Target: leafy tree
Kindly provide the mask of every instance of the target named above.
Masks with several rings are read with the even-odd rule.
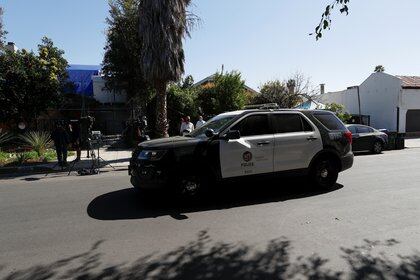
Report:
[[[5,35],[8,33],[4,30],[3,21],[3,9],[0,5],[0,48],[3,47],[4,43],[4,41]]]
[[[7,50],[0,55],[0,119],[12,120],[13,119],[17,120],[22,118],[28,122],[35,119],[49,108],[54,107],[60,104],[61,98],[60,92],[67,86],[67,71],[66,73],[67,62],[63,57],[64,52],[56,47],[51,40],[47,38],[43,38],[41,43],[38,47],[38,53],[30,52],[23,49],[15,53]]]
[[[106,20],[108,27],[106,32],[107,38],[102,70],[106,81],[106,86],[111,90],[117,92],[125,92],[132,105],[144,105],[151,97],[151,92],[143,77],[141,59],[141,42],[138,30],[139,21],[138,8],[141,0],[109,0],[109,16]]]
[[[348,5],[350,1],[351,0],[333,0],[331,4],[327,5],[326,8],[321,17],[320,23],[319,23],[317,27],[316,25],[315,32],[310,34],[311,35],[315,35],[316,40],[320,39],[323,35],[323,31],[327,29],[330,29],[331,23],[331,14],[334,9],[338,6],[341,14],[345,14],[347,15],[349,14],[349,10]]]
[[[346,112],[344,105],[339,104],[335,103],[325,104],[325,110],[327,110],[335,113],[339,119],[340,119],[345,123],[349,123],[347,122],[351,119],[351,115],[350,114]]]
[[[200,114],[198,104],[198,95],[199,89],[193,86],[193,80],[192,76],[188,76],[176,83],[170,83],[167,90],[168,122],[168,131],[169,135],[178,135],[181,117],[190,116],[194,121],[198,116]],[[150,129],[154,130],[155,119],[156,115],[156,96],[154,96],[147,106],[148,116],[150,125]]]
[[[200,90],[198,98],[198,103],[205,116],[210,116],[222,113],[228,111],[238,110],[243,108],[246,104],[247,98],[245,90],[245,83],[241,76],[241,72],[233,71],[226,74],[216,73],[213,82],[203,86]]]
[[[156,93],[156,132],[159,137],[168,137],[167,104],[167,87],[170,82],[175,82],[179,80],[184,72],[184,64],[185,56],[183,46],[183,39],[190,34],[190,30],[194,21],[194,17],[189,16],[187,9],[192,0],[141,0],[138,11],[139,17],[139,29],[141,48],[141,61],[144,77],[154,89]]]
[[[379,73],[385,72],[385,67],[381,65],[377,65],[374,70],[374,72]]]
[[[260,95],[257,95],[252,102],[254,104],[272,103],[276,103],[282,108],[292,108],[299,104],[302,100],[301,96],[295,93],[296,80],[290,79],[287,83],[283,82],[279,80],[269,81],[264,84],[263,85],[260,90]]]

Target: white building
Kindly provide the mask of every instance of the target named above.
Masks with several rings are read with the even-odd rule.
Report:
[[[420,77],[416,76],[395,76],[384,73],[373,73],[359,86],[350,87],[344,91],[334,92],[330,92],[320,95],[316,100],[324,104],[331,103],[343,104],[350,114],[357,115],[366,115],[370,116],[370,126],[377,128],[385,128],[392,132],[407,133],[420,133]]]
[[[99,102],[103,104],[124,103],[126,103],[126,93],[124,92],[120,93],[112,92],[107,89],[105,85],[105,79],[101,76],[97,75],[99,76],[92,76],[93,88],[93,98]]]
[[[19,49],[15,44],[14,42],[8,42],[6,46],[5,44],[5,48],[10,51],[13,52],[17,52]]]

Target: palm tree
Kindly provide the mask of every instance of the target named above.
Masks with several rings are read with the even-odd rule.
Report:
[[[175,82],[179,80],[184,72],[184,63],[185,57],[183,47],[183,39],[190,35],[189,31],[192,26],[193,22],[189,16],[187,9],[192,0],[141,0],[139,7],[139,31],[141,42],[141,63],[143,67],[144,77],[151,85],[155,89],[156,95],[156,134],[160,137],[168,137],[167,106],[167,94],[166,90],[169,82]]]
[[[374,72],[380,73],[385,72],[385,67],[381,65],[377,65],[374,70]]]

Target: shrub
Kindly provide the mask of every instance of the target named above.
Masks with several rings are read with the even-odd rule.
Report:
[[[50,147],[52,143],[52,141],[48,132],[40,131],[32,131],[20,136],[21,139],[27,144],[37,153],[38,157],[42,157],[45,153],[46,149]]]
[[[15,137],[12,134],[4,132],[1,132],[0,135],[0,151],[1,149],[1,145],[10,141]]]
[[[20,165],[26,162],[29,158],[29,157],[28,153],[24,152],[22,153],[20,153],[16,154],[16,159],[19,165]]]
[[[326,104],[324,109],[335,113],[337,117],[345,123],[348,123],[351,118],[351,114],[347,113],[345,108],[344,105],[335,103],[330,103],[332,104]]]
[[[245,89],[245,83],[243,79],[242,81],[241,72],[233,71],[228,73],[216,73],[212,82],[202,87],[198,96],[198,105],[202,108],[204,115],[209,116],[216,115],[228,111],[232,111],[242,109],[245,105],[247,101],[247,97]]]

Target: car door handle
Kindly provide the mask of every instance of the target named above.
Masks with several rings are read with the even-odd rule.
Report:
[[[265,141],[263,142],[258,142],[257,145],[260,146],[269,145],[270,143],[270,141]]]
[[[313,141],[317,139],[316,137],[311,136],[306,139],[309,141]]]

